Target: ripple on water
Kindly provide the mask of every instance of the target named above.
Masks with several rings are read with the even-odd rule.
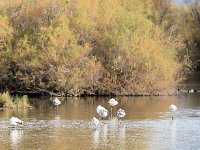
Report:
[[[167,112],[168,113],[160,113],[160,119],[152,119],[124,120],[120,121],[115,118],[109,120],[105,120],[101,125],[96,127],[92,124],[91,120],[65,120],[60,118],[56,118],[51,120],[39,120],[31,118],[24,119],[24,126],[15,128],[12,128],[10,125],[9,119],[1,119],[0,122],[1,123],[0,130],[0,140],[3,145],[8,145],[11,141],[14,148],[17,144],[23,141],[23,145],[24,149],[25,149],[31,146],[40,149],[44,149],[46,144],[52,147],[52,149],[58,147],[62,145],[62,149],[67,148],[66,147],[70,148],[74,146],[82,146],[83,148],[94,149],[187,149],[196,148],[200,146],[200,144],[196,141],[199,137],[200,133],[199,129],[200,123],[200,114],[198,110],[181,109],[177,111],[175,115],[176,115],[174,120],[171,120],[171,114]],[[49,139],[51,141],[57,141],[54,143],[48,143]]]

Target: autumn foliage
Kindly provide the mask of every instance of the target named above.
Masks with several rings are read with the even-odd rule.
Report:
[[[91,95],[120,94],[135,94],[148,93],[153,94],[167,92],[173,88],[176,83],[182,79],[184,68],[189,61],[187,58],[187,48],[185,44],[185,37],[180,33],[177,20],[180,16],[175,13],[176,8],[171,2],[163,0],[68,0],[9,0],[0,4],[0,55],[1,59],[0,64],[0,89],[3,91],[35,91],[40,92],[47,91],[64,95],[82,95],[87,94]]]

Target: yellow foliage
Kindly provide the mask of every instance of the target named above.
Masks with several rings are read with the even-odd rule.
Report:
[[[181,51],[186,49],[184,41],[185,37],[177,32],[180,30],[177,26],[181,24],[177,21],[180,16],[170,11],[175,8],[166,1],[155,0],[87,0],[75,1],[57,0],[32,1],[26,0],[22,1],[18,0],[12,5],[10,0],[0,6],[4,13],[0,18],[0,39],[4,39],[4,47],[11,50],[6,54],[0,51],[0,56],[3,56],[5,60],[1,64],[7,64],[7,68],[0,70],[0,72],[4,77],[0,78],[1,83],[0,88],[4,89],[7,85],[9,89],[27,90],[26,89],[38,90],[42,89],[59,93],[63,93],[70,95],[93,94],[119,94],[147,92],[163,91],[168,88],[171,88],[176,82],[176,76],[180,77],[179,73],[185,63],[181,65],[179,55]],[[166,13],[160,7],[167,9]],[[159,1],[159,5],[154,5]],[[9,74],[9,79],[6,75]]]

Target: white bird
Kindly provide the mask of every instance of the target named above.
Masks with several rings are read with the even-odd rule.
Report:
[[[112,107],[117,105],[119,103],[113,98],[111,98],[108,102],[109,105],[111,109],[111,119],[112,117]]]
[[[120,118],[126,117],[125,116],[126,114],[124,110],[123,109],[119,109],[117,112],[117,116]]]
[[[169,107],[169,111],[172,112],[172,121],[173,119],[173,113],[177,110],[177,106],[173,104],[172,103]]]
[[[57,106],[61,104],[61,102],[58,98],[54,98],[56,99],[53,99],[53,103],[56,107]]]
[[[107,117],[108,113],[108,110],[103,107],[100,105],[96,108],[97,113],[99,114],[101,118],[103,118]]]
[[[96,113],[97,111],[98,115],[103,107],[100,105],[98,105],[97,109],[96,107]]]
[[[95,126],[98,126],[99,124],[99,120],[95,117],[93,117],[92,122]]]
[[[22,126],[23,123],[24,122],[19,119],[15,117],[11,117],[10,122],[11,125],[16,126],[21,124]]]
[[[198,91],[194,89],[190,89],[189,88],[188,93],[194,93]]]
[[[113,107],[114,106],[118,104],[118,102],[113,98],[111,98],[108,102],[109,106]]]

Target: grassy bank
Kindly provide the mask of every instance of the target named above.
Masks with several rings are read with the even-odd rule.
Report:
[[[7,108],[25,108],[30,107],[29,101],[27,96],[25,95],[21,97],[17,96],[12,96],[8,93],[10,92],[2,92],[4,93],[0,93],[0,107]]]

